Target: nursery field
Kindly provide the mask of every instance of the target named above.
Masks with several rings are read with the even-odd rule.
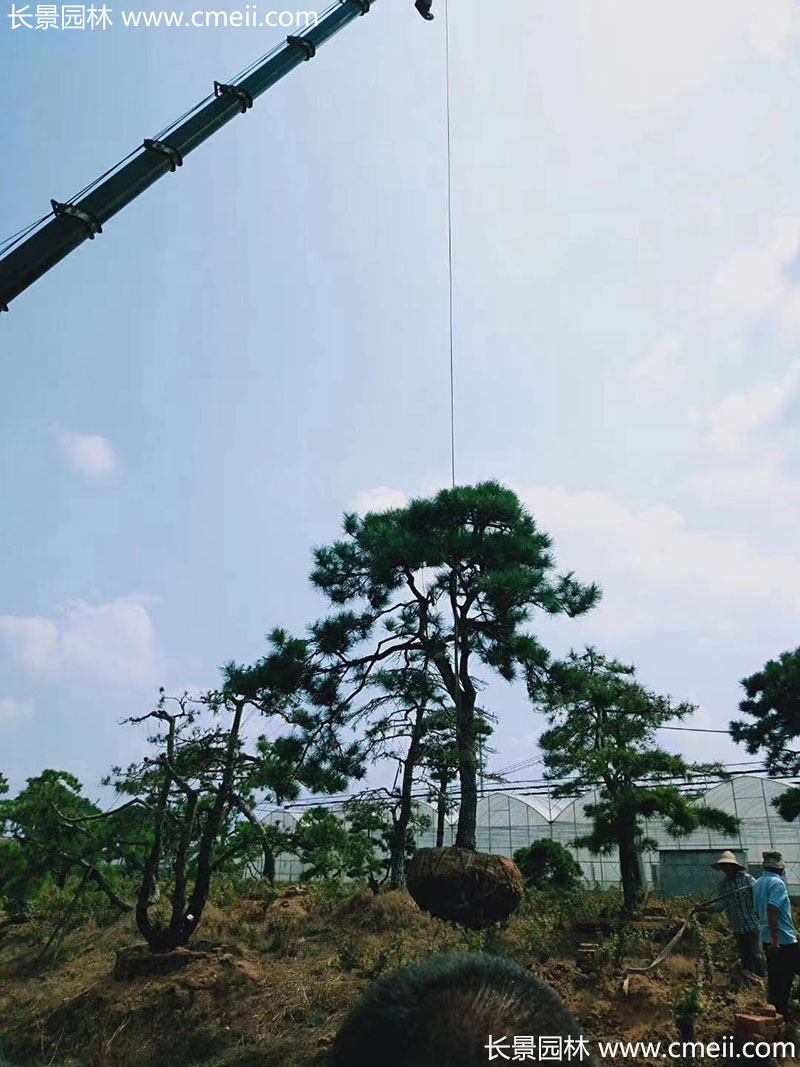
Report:
[[[734,1013],[765,1000],[762,982],[740,972],[724,918],[690,928],[675,950],[657,969],[630,977],[627,994],[623,989],[624,968],[652,962],[689,912],[688,901],[646,907],[625,929],[621,941],[616,921],[621,899],[614,891],[529,892],[517,913],[506,923],[475,932],[427,916],[402,890],[375,894],[366,889],[324,884],[284,887],[276,893],[263,886],[221,887],[204,915],[190,960],[143,956],[132,919],[83,916],[42,956],[42,948],[60,918],[58,900],[23,924],[0,926],[0,1060],[19,1067],[312,1067],[324,1067],[327,1051],[346,1011],[376,977],[437,951],[487,952],[515,960],[550,984],[578,1017],[598,1063],[621,1062],[598,1055],[597,1041],[674,1041],[680,1015],[691,1014],[697,1040],[711,1042],[731,1033]],[[592,958],[578,960],[580,945],[589,942],[599,945]],[[639,1057],[631,1063],[670,1062]]]

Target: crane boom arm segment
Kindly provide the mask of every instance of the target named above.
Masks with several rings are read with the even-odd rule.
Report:
[[[215,97],[179,124],[160,140],[147,140],[133,157],[84,196],[67,205],[52,201],[54,217],[34,232],[0,260],[0,311],[8,309],[8,304],[53,266],[86,240],[94,237],[106,222],[157,180],[180,165],[185,157],[235,116],[248,110],[254,100],[301,63],[313,57],[318,47],[358,16],[366,14],[375,0],[339,0],[338,5],[301,36],[288,37],[285,44],[233,86],[215,82]],[[429,17],[430,0],[418,0],[417,7],[425,17]]]

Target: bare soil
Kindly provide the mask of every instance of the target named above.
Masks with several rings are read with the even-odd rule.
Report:
[[[597,893],[562,901],[539,896],[504,925],[478,934],[424,915],[405,892],[373,895],[360,889],[339,893],[301,887],[288,889],[272,902],[238,898],[224,908],[209,905],[197,936],[206,943],[186,965],[114,978],[118,952],[129,959],[140,942],[129,917],[102,928],[78,927],[63,940],[55,959],[43,964],[36,959],[49,932],[36,923],[0,929],[0,1062],[28,1067],[324,1067],[327,1050],[346,1011],[376,976],[435,952],[484,950],[513,958],[554,987],[581,1022],[589,1040],[670,1041],[678,1039],[671,1004],[693,982],[697,960],[704,948],[696,933],[688,936],[657,970],[631,977],[627,996],[623,991],[621,971],[608,921],[597,918],[601,948],[596,961],[581,969],[576,961],[579,944],[598,939],[587,934],[587,925],[608,905]],[[711,1041],[732,1033],[734,1012],[765,1000],[763,983],[738,971],[731,940],[720,917],[704,929],[714,972],[704,985],[703,1010],[696,1023],[696,1040]],[[681,906],[670,905],[665,914],[643,919],[628,935],[622,966],[648,964],[679,925]],[[627,1059],[625,1063],[668,1063],[664,1060]]]

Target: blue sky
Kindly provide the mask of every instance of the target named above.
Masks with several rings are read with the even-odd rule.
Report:
[[[92,791],[108,766],[137,756],[141,741],[117,720],[147,708],[157,688],[208,685],[219,662],[256,658],[274,624],[299,629],[324,607],[307,586],[310,547],[335,537],[342,512],[433,491],[449,479],[449,443],[443,18],[426,25],[404,0],[383,0],[231,124],[19,299],[0,321],[0,765],[16,787],[46,765],[73,769]],[[458,0],[451,13],[458,480],[498,477],[518,490],[554,541],[560,564],[604,585],[604,606],[583,621],[539,627],[556,652],[588,642],[638,665],[646,684],[701,705],[696,724],[723,728],[736,710],[738,679],[799,640],[800,562],[797,555],[800,286],[800,11],[793,0],[644,4],[630,0]],[[10,31],[6,17],[0,30],[0,81],[17,108],[0,131],[0,237],[70,195],[280,38],[278,31],[249,29]],[[541,726],[519,691],[496,684],[484,701],[499,713],[497,766],[533,756]],[[671,734],[664,737],[692,756],[743,757],[723,736]]]

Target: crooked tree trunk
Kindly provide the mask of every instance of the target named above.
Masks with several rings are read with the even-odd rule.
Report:
[[[172,784],[172,776],[167,766],[166,761],[162,761],[164,776],[159,793],[155,812],[153,841],[144,866],[135,908],[136,926],[152,952],[161,950],[161,928],[151,920],[149,913],[153,901],[152,886],[158,882],[159,869],[162,855],[164,824],[167,814],[170,789]],[[170,729],[174,731],[174,725],[170,723]]]
[[[188,911],[183,920],[181,931],[181,944],[186,944],[199,923],[208,897],[213,869],[212,858],[227,810],[233,806],[233,800],[236,754],[245,700],[235,700],[233,718],[228,736],[224,766],[214,805],[208,815],[201,837],[196,863],[196,874]]]
[[[145,864],[136,905],[136,925],[153,953],[168,952],[187,944],[200,921],[207,899],[214,867],[213,856],[225,817],[233,803],[236,751],[245,701],[236,699],[232,723],[228,735],[220,783],[215,791],[216,795],[205,821],[200,838],[192,891],[188,894],[188,863],[189,849],[200,797],[177,772],[175,760],[176,722],[175,717],[164,714],[157,716],[168,723],[165,755],[162,761],[164,776],[156,807],[153,842]],[[169,925],[163,926],[152,921],[148,912],[152,903],[151,889],[158,876],[162,856],[164,823],[169,814],[168,807],[172,786],[176,784],[188,799],[180,827],[174,867],[174,886],[171,898],[171,915]]]

